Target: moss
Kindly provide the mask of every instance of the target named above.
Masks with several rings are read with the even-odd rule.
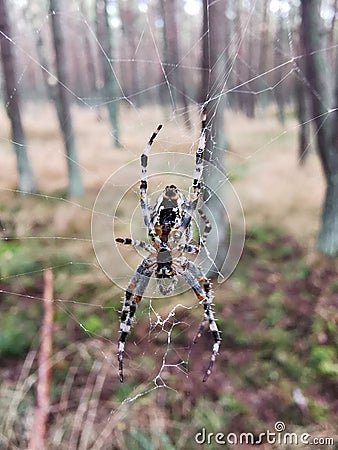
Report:
[[[246,346],[250,343],[250,336],[246,333],[245,328],[231,317],[218,317],[217,322],[218,327],[222,332],[222,339],[227,342],[227,346],[237,346],[241,347]]]
[[[332,282],[330,286],[330,293],[333,294],[337,294],[338,292],[338,280],[336,280]]]
[[[103,325],[103,321],[96,315],[89,315],[88,317],[87,313],[81,322],[82,327],[86,330],[86,332],[90,334],[94,334],[99,333],[101,329],[102,331]]]
[[[17,241],[13,242],[9,241],[0,241],[0,253],[1,257],[0,264],[1,269],[0,274],[1,278],[5,279],[10,277],[19,276],[24,273],[27,276],[31,273],[42,269],[43,265],[36,260],[35,252],[32,252],[30,246],[25,245]]]
[[[0,357],[16,356],[17,357],[25,353],[29,350],[36,338],[38,329],[38,324],[35,318],[26,310],[20,310],[16,307],[16,314],[13,313],[14,307],[6,313],[2,314],[0,332]]]
[[[330,376],[337,380],[338,374],[337,352],[335,348],[331,346],[318,345],[314,345],[311,350],[310,361],[312,365],[320,374]]]
[[[316,400],[312,398],[308,398],[308,407],[309,413],[313,420],[317,423],[319,422],[324,423],[327,421],[329,410],[328,406],[323,403],[320,403],[316,401]]]

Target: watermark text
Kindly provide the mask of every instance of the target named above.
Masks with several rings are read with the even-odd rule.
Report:
[[[218,432],[217,433],[209,432],[204,428],[195,434],[195,440],[197,444],[205,444],[210,445],[215,443],[219,445],[233,445],[244,444],[259,445],[264,443],[284,445],[327,445],[334,446],[334,437],[313,437],[308,433],[285,432],[286,428],[284,422],[279,421],[274,424],[275,431],[266,430],[257,435],[251,432],[246,432],[238,433],[230,432],[226,433]]]

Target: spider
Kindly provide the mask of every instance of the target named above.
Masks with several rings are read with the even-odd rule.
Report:
[[[145,249],[149,254],[140,264],[131,279],[125,293],[120,319],[120,333],[118,345],[118,353],[119,375],[120,381],[124,382],[123,367],[123,359],[126,339],[129,333],[138,303],[140,302],[152,275],[155,275],[158,288],[162,295],[168,296],[174,291],[178,275],[182,276],[193,291],[204,308],[203,318],[193,342],[197,341],[208,324],[213,336],[214,342],[209,363],[204,373],[203,382],[207,380],[212,371],[213,366],[220,347],[221,337],[215,321],[213,309],[213,293],[210,280],[205,276],[201,268],[184,256],[184,254],[195,254],[199,253],[199,248],[192,243],[192,228],[191,219],[197,208],[197,204],[201,193],[201,180],[203,169],[203,156],[206,145],[206,112],[203,110],[201,133],[196,158],[194,177],[192,185],[189,191],[189,199],[174,185],[168,185],[159,196],[153,207],[150,206],[147,199],[147,176],[148,156],[152,145],[162,126],[161,124],[151,136],[141,156],[140,204],[150,243],[129,238],[116,238],[117,243]],[[207,236],[211,230],[211,225],[204,213],[198,209],[200,215],[205,224],[204,231],[199,243],[204,246]]]

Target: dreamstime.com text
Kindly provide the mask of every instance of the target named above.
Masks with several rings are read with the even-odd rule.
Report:
[[[284,445],[321,445],[334,446],[335,442],[333,437],[313,437],[308,433],[285,432],[286,428],[284,422],[279,421],[274,424],[275,431],[266,430],[257,435],[250,432],[237,433],[229,432],[225,434],[220,432],[215,433],[207,432],[205,428],[195,434],[195,440],[197,444],[204,444],[209,445],[213,444],[224,445],[249,444],[254,445],[258,445],[266,443]]]

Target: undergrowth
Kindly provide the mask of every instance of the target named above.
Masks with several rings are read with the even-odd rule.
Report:
[[[338,373],[336,308],[338,296],[337,272],[328,262],[319,266],[308,263],[305,249],[282,230],[267,226],[256,226],[249,229],[243,256],[235,272],[227,282],[215,288],[215,307],[222,336],[222,347],[212,375],[206,384],[200,383],[203,366],[209,356],[211,337],[208,332],[193,348],[191,344],[201,316],[201,306],[177,310],[169,347],[167,342],[168,334],[162,329],[149,330],[148,299],[143,301],[130,339],[126,361],[126,382],[122,386],[118,380],[116,362],[116,343],[118,336],[118,315],[122,292],[97,271],[89,245],[78,249],[79,242],[53,239],[44,241],[43,248],[39,239],[25,239],[17,233],[14,219],[5,240],[1,241],[1,299],[2,325],[0,329],[0,350],[2,378],[0,408],[7,413],[0,420],[0,448],[26,448],[35,403],[37,370],[36,352],[39,342],[39,325],[41,321],[42,267],[54,267],[55,309],[53,367],[51,386],[51,410],[48,437],[48,448],[109,449],[113,448],[168,449],[201,448],[194,440],[195,434],[204,428],[210,433],[251,432],[256,435],[267,430],[273,430],[275,421],[284,421],[288,431],[309,432],[314,436],[333,435],[335,431],[337,408],[336,384]],[[162,368],[162,383],[156,384],[152,381],[161,368],[163,351],[168,348],[168,366]],[[40,221],[39,232],[56,234],[56,230]],[[189,293],[172,300],[173,304],[192,300]],[[23,236],[29,236],[29,226],[38,226],[29,222]],[[85,226],[76,236],[85,237]],[[155,308],[161,313],[161,305],[158,301]],[[300,391],[304,404],[296,398]],[[135,401],[125,401],[136,396]],[[216,443],[207,448],[217,448]]]

